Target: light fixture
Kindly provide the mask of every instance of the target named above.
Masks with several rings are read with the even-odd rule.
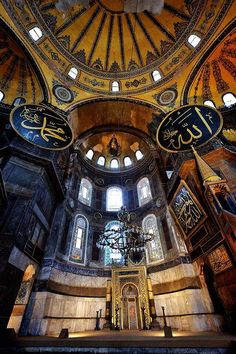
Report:
[[[145,232],[142,228],[137,225],[133,225],[130,223],[131,215],[123,205],[120,210],[117,214],[117,216],[119,223],[119,227],[105,228],[102,233],[101,233],[97,242],[97,247],[103,249],[107,248],[113,250],[118,250],[124,259],[124,265],[128,266],[128,261],[130,256],[134,253],[139,253],[143,254],[145,251],[146,244],[154,239],[154,235],[148,232]]]

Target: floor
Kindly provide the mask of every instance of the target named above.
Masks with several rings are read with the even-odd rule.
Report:
[[[69,338],[63,339],[51,336],[33,337],[17,337],[13,339],[5,341],[5,343],[0,345],[0,354],[23,353],[66,353],[70,352],[75,353],[94,353],[105,354],[110,353],[114,354],[118,353],[137,354],[146,353],[153,354],[155,353],[162,354],[227,354],[236,353],[236,335],[208,332],[185,332],[173,331],[173,338],[165,338],[163,331],[101,331],[95,331],[81,332],[70,334]]]

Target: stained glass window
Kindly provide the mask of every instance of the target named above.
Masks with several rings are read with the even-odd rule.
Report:
[[[86,241],[88,229],[88,222],[86,218],[82,215],[76,215],[73,230],[73,234],[71,243],[70,256],[70,260],[77,262],[83,262],[84,255],[86,247]]]
[[[79,191],[79,199],[82,203],[87,205],[89,206],[91,205],[92,193],[92,185],[90,181],[88,179],[82,178]]]
[[[122,194],[122,189],[116,186],[115,186],[107,189],[106,202],[107,207],[107,211],[116,211],[120,210],[121,206],[123,205]]]
[[[158,229],[157,220],[156,216],[153,214],[151,214],[146,216],[143,220],[142,225],[144,231],[150,233],[154,235],[154,239],[150,242],[147,245],[147,253],[148,259],[150,262],[163,260],[164,258],[160,237],[160,234]]]
[[[105,249],[105,254],[104,261],[105,265],[110,265],[113,263],[121,263],[123,260],[123,258],[119,250],[108,248]],[[105,229],[107,230],[109,229],[118,230],[120,226],[120,222],[116,220],[112,221],[111,221],[106,225]]]
[[[152,196],[149,181],[147,177],[144,177],[138,182],[137,187],[138,196],[139,202],[139,206],[141,206],[149,202],[152,198]]]

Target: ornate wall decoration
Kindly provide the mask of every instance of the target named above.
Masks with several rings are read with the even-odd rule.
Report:
[[[144,76],[142,79],[138,80],[136,79],[132,81],[126,81],[125,85],[128,89],[129,88],[133,86],[134,87],[138,87],[138,86],[146,83],[147,81],[147,80]]]
[[[191,146],[200,146],[209,141],[219,133],[223,125],[223,119],[220,113],[214,109],[208,106],[194,105],[185,105],[169,113],[161,123],[158,128],[156,136],[157,141],[160,147],[166,151],[173,152],[186,151],[191,149]]]
[[[178,91],[174,88],[169,88],[163,91],[159,94],[157,94],[153,95],[153,97],[157,102],[159,104],[162,106],[167,106],[171,107],[176,99],[178,95]]]
[[[38,105],[29,105],[25,104],[16,107],[11,113],[10,117],[10,121],[13,128],[21,137],[30,143],[44,149],[55,150],[61,150],[65,149],[70,146],[73,142],[73,133],[67,121],[61,116],[51,109],[47,107]]]
[[[103,218],[101,213],[97,212],[95,213],[94,214],[94,219],[98,221],[102,219]]]
[[[99,81],[95,79],[91,79],[85,76],[84,75],[84,80],[87,84],[88,83],[94,87],[98,86],[99,87],[104,87],[105,85],[103,81]]]
[[[99,177],[96,177],[94,180],[95,184],[97,184],[99,186],[103,186],[105,182],[103,178]]]
[[[215,78],[217,90],[219,93],[223,93],[225,91],[229,89],[229,87],[228,83],[223,80],[221,71],[217,60],[213,60],[212,63],[213,74]]]
[[[226,249],[224,245],[223,244],[221,245],[213,251],[207,256],[210,263],[212,269],[215,274],[217,274],[233,266],[232,262]]]
[[[54,96],[59,100],[57,102],[60,104],[65,103],[69,103],[73,101],[75,96],[75,92],[74,94],[71,90],[64,86],[60,85],[55,85],[53,88],[53,92]]]
[[[212,98],[212,95],[210,87],[210,65],[209,63],[206,63],[205,67],[204,65],[203,77],[203,81],[202,79],[203,84],[202,91],[202,98],[206,100]]]
[[[187,185],[182,179],[178,188],[170,204],[171,210],[173,214],[181,229],[186,237],[190,236],[205,220],[207,217],[203,209],[199,203],[196,198]]]

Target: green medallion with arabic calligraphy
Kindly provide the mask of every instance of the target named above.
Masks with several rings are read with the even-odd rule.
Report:
[[[22,138],[26,140],[30,143],[44,149],[55,150],[60,150],[65,149],[70,146],[73,142],[73,133],[69,124],[63,117],[56,113],[51,109],[47,107],[41,105],[27,104],[22,105],[18,106],[11,112],[10,119],[11,124],[13,128]]]
[[[190,150],[191,146],[198,147],[208,142],[219,133],[223,125],[223,119],[220,113],[212,107],[199,105],[185,105],[173,111],[166,116],[158,128],[156,136],[157,142],[162,149],[171,152],[178,152]]]

